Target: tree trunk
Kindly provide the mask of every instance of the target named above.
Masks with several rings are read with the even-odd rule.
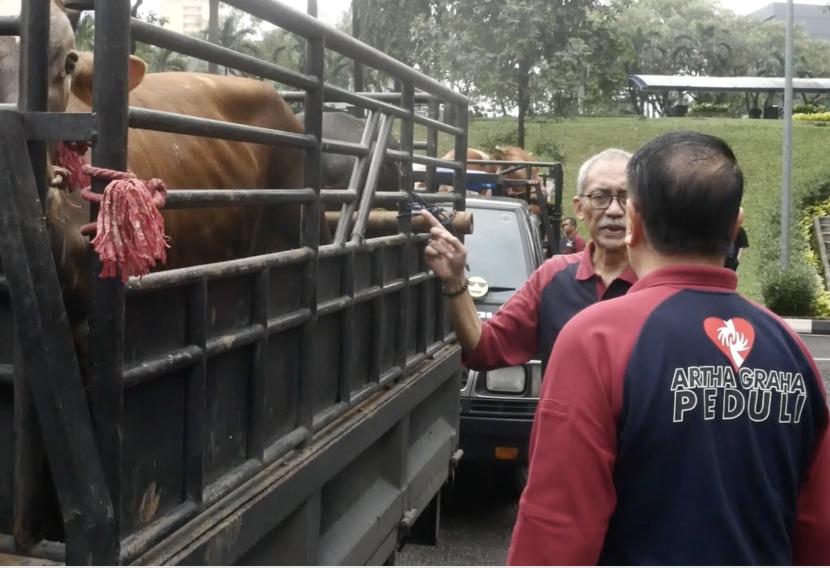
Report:
[[[525,120],[529,106],[530,101],[529,84],[529,76],[530,66],[528,60],[524,60],[519,64],[518,79],[518,122],[517,143],[519,147],[525,148]]]

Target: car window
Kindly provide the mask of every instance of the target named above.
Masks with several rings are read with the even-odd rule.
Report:
[[[532,271],[525,249],[526,245],[522,237],[523,229],[519,224],[520,218],[515,211],[491,209],[472,209],[475,223],[474,233],[464,238],[468,251],[469,276],[483,277],[490,288],[503,289],[499,291],[493,290],[484,298],[489,302],[504,302],[525,283]]]

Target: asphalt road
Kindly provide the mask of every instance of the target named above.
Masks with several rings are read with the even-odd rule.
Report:
[[[513,472],[505,468],[483,467],[464,464],[463,460],[458,472],[454,486],[447,494],[442,505],[442,515],[438,546],[431,546],[407,544],[397,555],[395,564],[428,566],[441,565],[499,565],[504,563],[517,510],[518,492]],[[830,393],[830,335],[801,335],[812,353]]]

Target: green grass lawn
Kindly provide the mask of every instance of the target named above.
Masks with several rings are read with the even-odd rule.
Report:
[[[529,123],[525,147],[532,152],[540,144],[555,145],[562,158],[565,178],[565,213],[570,211],[570,197],[574,194],[578,167],[588,157],[608,147],[618,147],[632,152],[645,142],[662,133],[681,129],[698,131],[718,136],[726,140],[734,150],[745,175],[746,183],[743,205],[746,217],[745,224],[751,246],[744,254],[739,271],[740,291],[761,302],[760,275],[776,259],[760,257],[757,244],[763,234],[761,227],[769,212],[779,208],[782,160],[783,122],[779,120],[758,120],[710,118],[639,119],[635,118],[577,118],[557,120],[536,120]],[[793,138],[793,204],[798,203],[798,197],[807,183],[823,172],[830,178],[830,128],[795,122]],[[510,119],[474,120],[470,125],[469,146],[481,148],[515,130],[515,120]],[[800,211],[794,211],[795,219],[800,216]],[[449,144],[442,140],[442,147]]]

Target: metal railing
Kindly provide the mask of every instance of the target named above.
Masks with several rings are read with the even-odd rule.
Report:
[[[453,136],[456,157],[467,155],[467,99],[397,60],[274,0],[228,0],[226,4],[306,38],[305,69],[301,72],[130,18],[129,0],[96,1],[95,69],[92,114],[47,113],[48,19],[50,0],[26,0],[20,18],[0,18],[0,35],[21,34],[21,75],[19,104],[41,202],[46,202],[46,140],[93,140],[92,164],[121,171],[128,167],[127,127],[261,144],[292,145],[306,152],[302,188],[176,189],[169,191],[169,208],[297,203],[302,209],[299,247],[248,258],[158,272],[124,285],[117,279],[93,278],[87,375],[87,401],[107,488],[100,496],[112,505],[114,519],[86,519],[116,526],[83,549],[70,543],[74,535],[67,532],[65,562],[127,563],[266,466],[311,441],[315,433],[390,382],[408,373],[452,339],[429,272],[418,257],[426,237],[412,234],[409,217],[401,215],[399,234],[367,239],[365,233],[370,208],[375,205],[401,205],[413,201],[413,163],[426,164],[428,178],[439,167],[454,169],[455,194],[423,195],[425,201],[449,203],[464,209],[465,163],[436,158],[439,131]],[[126,62],[133,39],[267,79],[301,91],[305,117],[304,135],[129,106]],[[182,500],[164,505],[154,520],[125,529],[123,503],[135,498],[125,480],[134,458],[125,446],[134,442],[136,392],[173,376],[185,382],[184,397]],[[247,442],[243,459],[224,469],[208,473],[206,441],[211,434],[208,413],[209,367],[228,353],[251,348],[250,417],[244,432]],[[135,356],[127,324],[142,315],[138,306],[160,292],[182,301],[186,324],[182,346]],[[281,377],[297,383],[294,425],[279,435],[266,429],[264,394],[276,371],[268,367],[269,344],[294,334],[299,352],[296,377]],[[395,93],[354,93],[325,81],[324,52],[328,48],[397,79],[401,89]],[[208,331],[213,287],[248,278],[251,309],[248,322],[218,333]],[[333,404],[315,403],[320,319],[339,317],[340,359]],[[345,102],[369,111],[361,144],[323,139],[322,118],[324,102]],[[356,157],[351,179],[346,190],[320,190],[320,164],[323,151]],[[354,341],[359,309],[361,318],[370,317],[374,345],[369,349],[368,376],[356,378]],[[342,213],[332,244],[319,243],[320,210],[324,203],[340,203]],[[378,171],[384,158],[400,162],[402,183],[400,191],[376,193]],[[299,286],[299,300],[287,309],[273,309],[276,275],[289,275]],[[415,155],[414,124],[427,127],[426,156]],[[394,120],[400,121],[400,151],[386,148]],[[28,406],[24,373],[16,373],[13,388]],[[440,104],[454,109],[452,123],[438,121]],[[415,115],[416,101],[429,103],[429,117]],[[323,292],[330,274],[339,274],[336,289]],[[400,322],[395,337],[384,337],[391,321]],[[95,178],[92,191],[102,192],[106,182]],[[16,462],[32,449],[16,446]],[[91,271],[97,275],[102,267],[96,258]],[[44,480],[17,480],[21,487]],[[1,362],[0,371],[13,362]]]

